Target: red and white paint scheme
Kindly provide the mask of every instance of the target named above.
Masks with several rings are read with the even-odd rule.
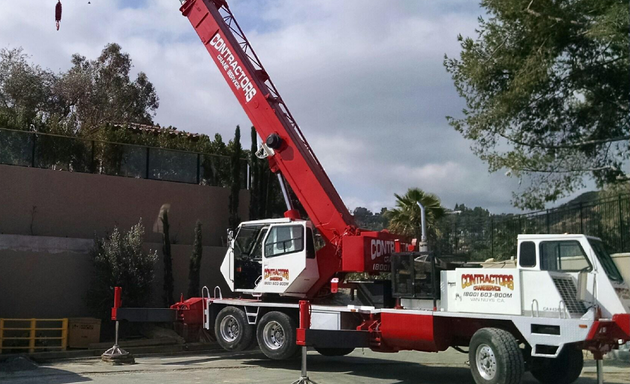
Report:
[[[513,268],[483,268],[479,265],[449,263],[426,252],[411,252],[407,239],[385,232],[364,231],[357,227],[224,0],[185,0],[181,8],[264,142],[259,152],[268,159],[272,171],[279,174],[285,198],[289,202],[285,179],[310,219],[304,221],[289,203],[285,218],[243,222],[229,241],[229,248],[221,266],[221,271],[231,291],[252,297],[224,299],[218,289],[212,297],[206,287],[202,298],[190,298],[171,307],[179,321],[188,324],[202,323],[205,328],[214,331],[221,346],[234,351],[246,349],[255,341],[265,355],[273,359],[285,359],[294,356],[299,345],[314,346],[321,354],[341,356],[359,347],[385,352],[408,350],[439,352],[451,347],[468,349],[472,374],[478,384],[518,384],[526,368],[541,382],[570,383],[578,378],[583,365],[582,350],[592,351],[600,363],[603,354],[630,340],[630,290],[600,240],[582,235],[519,235],[516,263]],[[378,305],[325,305],[340,287],[363,293],[380,285],[383,299]],[[391,280],[373,285],[344,283],[345,273],[391,271]],[[118,308],[116,320],[129,311]]]

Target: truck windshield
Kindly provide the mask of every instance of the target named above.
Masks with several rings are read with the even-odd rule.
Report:
[[[235,238],[234,244],[235,244],[234,254],[237,259],[244,258],[251,258],[250,254],[251,254],[261,231],[265,227],[262,225],[253,225],[249,226],[241,226]]]
[[[578,241],[544,241],[540,243],[540,248],[541,270],[564,272],[578,272],[582,270],[593,270],[585,253]]]
[[[623,278],[609,253],[605,249],[602,242],[597,240],[589,239],[589,242],[606,273],[609,278],[613,281],[619,282],[623,282]]]

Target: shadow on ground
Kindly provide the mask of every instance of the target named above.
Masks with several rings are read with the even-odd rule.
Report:
[[[88,382],[93,380],[82,376],[76,373],[64,370],[46,367],[39,367],[28,372],[21,371],[15,372],[11,372],[3,371],[0,375],[0,382],[13,382],[17,381],[22,382],[31,382],[53,384],[66,384]]]
[[[359,378],[387,380],[397,384],[445,383],[474,384],[470,369],[466,367],[440,366],[433,365],[429,366],[418,363],[382,359],[370,357],[351,356],[341,357],[331,357],[309,354],[308,361],[308,370],[313,380],[317,381],[317,373],[340,373],[357,377],[358,381],[365,382]],[[301,364],[299,359],[287,361],[275,361],[267,359],[261,354],[251,356],[251,360],[246,360],[243,364],[247,366],[253,366],[270,369],[279,369],[294,370],[299,377]],[[623,374],[606,374],[606,384],[624,384],[628,382],[623,379]],[[596,384],[597,380],[593,374],[586,377],[581,377],[574,384]],[[539,383],[528,372],[523,377],[523,384],[529,384]]]

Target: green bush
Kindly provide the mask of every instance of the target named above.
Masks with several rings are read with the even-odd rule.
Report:
[[[94,274],[87,301],[95,316],[104,319],[109,318],[114,296],[114,287],[122,286],[122,304],[126,307],[143,307],[150,304],[154,275],[154,265],[158,257],[157,251],[150,251],[146,253],[142,250],[144,231],[141,219],[138,224],[134,225],[129,231],[122,232],[116,227],[108,237],[95,240],[95,245],[91,252],[94,269]]]

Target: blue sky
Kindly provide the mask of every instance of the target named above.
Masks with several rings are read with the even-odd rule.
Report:
[[[445,115],[458,116],[464,106],[442,64],[445,54],[453,56],[459,53],[457,35],[472,36],[482,9],[472,0],[402,0],[385,2],[381,0],[231,0],[229,5],[348,207],[364,206],[375,211],[394,205],[394,193],[404,193],[409,187],[418,187],[440,196],[445,206],[451,208],[457,203],[488,208],[497,213],[516,210],[510,206],[511,191],[520,189],[517,181],[506,177],[502,172],[488,174],[486,166],[470,152],[469,144],[446,123]],[[176,126],[183,130],[213,135],[218,132],[229,140],[236,125],[249,129],[250,123],[187,20],[179,14],[179,0],[89,0],[65,0],[61,31],[54,31],[54,1],[0,2],[0,47],[22,47],[35,63],[54,70],[69,69],[71,55],[76,52],[93,59],[107,43],[118,42],[134,61],[134,71],[144,71],[155,86],[162,102],[154,120],[159,124]],[[249,148],[249,139],[245,139],[244,147]]]

